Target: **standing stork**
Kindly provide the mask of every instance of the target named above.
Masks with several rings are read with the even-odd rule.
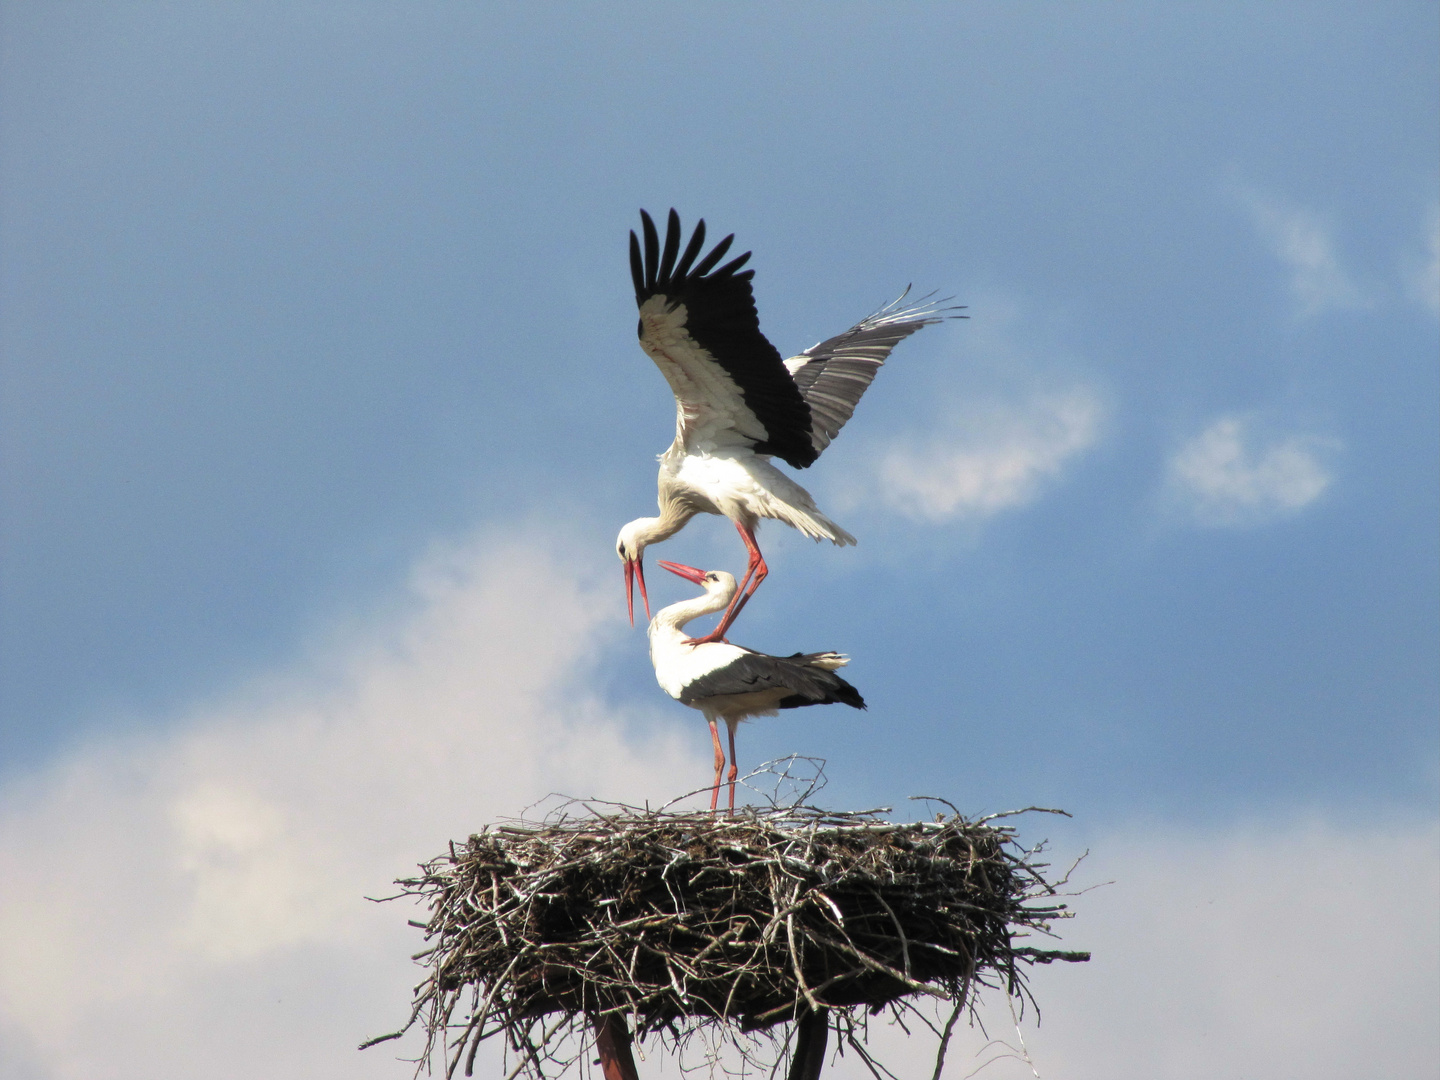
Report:
[[[856,539],[819,510],[808,492],[771,464],[772,455],[799,469],[810,466],[841,429],[894,346],[920,328],[948,317],[941,301],[903,306],[907,293],[849,329],[786,361],[760,331],[751,285],[754,269],[739,271],[750,255],[749,251],[716,268],[734,240],[728,235],[697,262],[705,241],[705,222],[699,221],[682,255],[680,219],[671,209],[663,252],[652,217],[641,211],[645,248],[631,230],[630,261],[639,313],[638,335],[641,347],[659,367],[677,399],[675,442],[660,458],[658,488],[660,516],[631,521],[618,533],[617,553],[624,564],[628,609],[633,626],[633,588],[637,579],[648,618],[649,608],[642,563],[645,547],[674,535],[697,513],[721,514],[734,522],[749,554],[745,576],[715,630],[700,641],[718,642],[769,572],[755,539],[755,529],[762,517],[783,521],[817,542],[825,538],[843,547]]]
[[[738,589],[734,577],[725,571],[706,571],[662,560],[660,566],[705,588],[702,596],[668,606],[656,614],[649,625],[650,652],[658,683],[671,697],[705,714],[712,736],[715,769],[711,811],[716,809],[725,759],[716,722],[722,718],[728,726],[729,762],[729,808],[733,812],[738,768],[735,755],[735,736],[738,723],[751,717],[776,715],[777,710],[840,702],[863,710],[866,706],[858,690],[834,672],[849,661],[835,651],[776,657],[724,642],[698,642],[682,633],[687,622],[728,606]]]

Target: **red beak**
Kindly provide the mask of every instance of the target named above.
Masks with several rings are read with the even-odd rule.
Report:
[[[634,584],[637,578],[645,609],[647,620],[651,617],[648,602],[648,596],[643,571],[643,560],[638,558],[634,560],[625,560],[624,568],[627,597],[627,610],[632,628],[634,624],[633,599]]]
[[[697,584],[704,584],[706,571],[680,564],[662,560],[658,563],[662,568],[687,579]]]

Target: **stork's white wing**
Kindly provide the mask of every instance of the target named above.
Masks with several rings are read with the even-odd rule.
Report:
[[[688,308],[682,303],[672,307],[666,294],[653,296],[640,306],[640,345],[661,371],[677,400],[676,437],[688,451],[706,446],[755,445],[767,441],[768,431],[748,405],[744,392],[728,371],[687,332]]]

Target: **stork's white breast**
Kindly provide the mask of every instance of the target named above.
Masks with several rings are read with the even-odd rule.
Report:
[[[714,642],[697,645],[684,644],[678,635],[672,639],[661,639],[658,635],[651,641],[651,653],[658,684],[673,698],[679,701],[685,688],[716,669],[723,667],[746,655],[745,650],[723,642]]]

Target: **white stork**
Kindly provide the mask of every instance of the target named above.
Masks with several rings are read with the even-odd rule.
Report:
[[[771,464],[772,455],[799,469],[810,466],[841,429],[894,346],[920,328],[946,318],[943,301],[903,306],[906,294],[844,332],[786,361],[760,331],[751,285],[754,269],[739,272],[750,252],[715,268],[734,241],[730,234],[697,262],[705,240],[705,223],[701,219],[682,255],[680,219],[670,210],[663,253],[652,218],[642,209],[644,252],[633,230],[630,235],[630,260],[638,307],[640,344],[668,381],[678,403],[674,444],[659,458],[658,500],[661,516],[630,521],[619,533],[616,550],[625,567],[628,612],[633,626],[633,591],[636,578],[649,616],[642,558],[646,546],[673,536],[697,513],[724,515],[734,522],[750,557],[741,585],[707,643],[720,639],[769,572],[755,539],[755,529],[762,517],[783,521],[811,538],[850,546],[856,539],[818,509],[809,493]]]
[[[834,672],[849,661],[835,651],[776,657],[724,642],[698,642],[682,633],[686,623],[727,606],[738,590],[734,577],[727,572],[702,570],[662,560],[660,566],[705,588],[705,595],[665,607],[649,623],[650,652],[659,685],[676,700],[703,713],[709,724],[716,758],[711,810],[716,809],[725,759],[716,721],[725,719],[729,738],[729,807],[733,812],[738,768],[735,757],[735,732],[740,721],[753,717],[775,715],[777,710],[840,702],[863,710],[866,705],[858,690]]]

